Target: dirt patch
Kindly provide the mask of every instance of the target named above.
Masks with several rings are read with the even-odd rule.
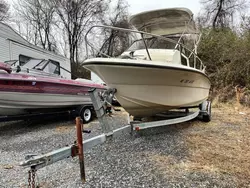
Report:
[[[211,174],[222,177],[223,176],[231,177],[236,183],[238,187],[245,187],[249,185],[250,181],[250,127],[248,119],[249,109],[241,107],[242,108],[236,108],[232,105],[224,105],[223,107],[215,108],[213,114],[213,120],[208,123],[199,122],[199,121],[192,122],[192,127],[181,132],[183,140],[184,140],[189,154],[180,161],[176,160],[176,157],[171,155],[154,155],[150,157],[150,160],[156,164],[160,172],[171,178],[176,178],[192,173],[202,173]]]
[[[64,132],[69,132],[71,128],[70,127],[62,126],[57,126],[56,129],[57,132],[66,133]]]
[[[73,121],[72,123],[60,125],[56,126],[55,130],[60,133],[66,133],[76,129],[76,125],[74,124],[75,122]],[[91,125],[97,123],[93,121],[93,122],[88,123],[90,124],[84,124],[84,129],[87,129],[91,127]]]
[[[249,182],[250,176],[250,128],[248,120],[249,109],[243,109],[245,115],[242,115],[236,110],[232,107],[223,108],[216,109],[214,121],[210,122],[215,125],[211,128],[209,122],[205,128],[205,130],[201,133],[192,133],[186,135],[186,140],[190,155],[189,160],[193,163],[197,164],[197,169],[208,171],[215,171],[224,174],[224,173],[232,175],[236,177],[239,183],[244,183]],[[193,169],[196,169],[196,164]],[[209,129],[207,128],[209,125]]]

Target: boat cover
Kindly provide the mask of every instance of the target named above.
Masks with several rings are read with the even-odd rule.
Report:
[[[151,11],[140,13],[131,17],[130,19],[130,23],[138,30],[158,35],[163,35],[180,34],[184,31],[191,34],[198,33],[198,31],[195,26],[195,24],[193,20],[193,14],[189,9],[183,8],[172,8],[170,9],[163,9]]]

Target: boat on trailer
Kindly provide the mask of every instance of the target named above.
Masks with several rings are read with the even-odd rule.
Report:
[[[43,64],[44,60],[36,60],[37,64],[32,64],[38,69],[22,66],[16,67],[6,63],[0,63],[0,115],[3,120],[10,120],[13,115],[16,120],[18,115],[24,115],[23,118],[30,114],[31,115],[41,113],[49,113],[67,110],[77,110],[85,114],[81,114],[84,121],[86,122],[90,121],[92,112],[91,113],[92,103],[89,95],[88,90],[92,88],[97,88],[101,90],[105,89],[105,86],[95,83],[90,80],[80,79],[73,80],[62,78],[59,76],[42,70],[41,67],[46,70],[50,64]],[[85,107],[87,109],[80,109]]]
[[[185,20],[191,23],[191,12],[186,9],[168,9],[164,10],[154,11],[144,13],[134,16],[131,22],[141,24],[141,30],[143,29],[163,33],[163,36],[136,30],[125,29],[106,26],[93,26],[90,31],[94,28],[115,30],[117,35],[120,31],[127,32],[132,32],[141,35],[141,39],[134,42],[135,45],[139,41],[140,48],[131,49],[131,47],[116,58],[110,56],[100,51],[97,54],[103,58],[93,58],[85,61],[85,66],[96,74],[107,83],[110,88],[101,93],[95,88],[89,91],[91,99],[102,129],[103,134],[90,138],[82,143],[81,127],[83,127],[78,119],[76,122],[78,140],[77,145],[68,146],[39,156],[27,156],[25,161],[19,164],[22,166],[31,168],[30,172],[34,172],[38,169],[54,163],[65,158],[79,154],[81,178],[85,183],[84,161],[83,158],[83,148],[86,150],[110,140],[121,136],[128,133],[133,135],[134,130],[139,131],[145,129],[184,122],[195,118],[201,115],[203,120],[209,121],[211,113],[211,103],[207,101],[210,87],[210,82],[205,73],[205,67],[196,54],[196,48],[190,50],[181,42],[185,32],[175,41],[174,38],[180,34],[178,29],[183,28],[183,22],[177,22]],[[114,130],[112,124],[108,122],[109,116],[106,115],[108,105],[110,104],[114,94],[125,109],[131,114],[140,117],[155,115],[172,109],[198,107],[200,108],[195,112],[184,112],[184,116],[176,118],[152,122],[146,122],[132,121],[128,118],[129,124]],[[170,22],[165,16],[172,18],[178,16],[174,21],[175,27],[166,37],[165,35],[165,29],[172,25],[163,23]],[[87,34],[85,38],[87,44],[94,48],[88,41]],[[164,44],[166,48],[158,47],[158,44]],[[156,17],[163,16],[158,23]],[[111,37],[107,41],[115,41]],[[193,26],[187,30],[194,30]],[[155,49],[153,44],[157,44]],[[146,38],[144,35],[151,36]],[[80,152],[74,152],[80,149]],[[172,47],[168,46],[173,43]],[[115,33],[111,32],[111,36]]]
[[[209,79],[205,72],[205,67],[201,60],[197,55],[197,47],[200,37],[199,33],[194,24],[192,11],[184,8],[174,8],[170,9],[164,9],[144,12],[131,17],[130,22],[137,30],[126,29],[108,26],[93,26],[89,31],[85,37],[87,48],[96,49],[99,57],[87,59],[84,63],[84,66],[95,73],[111,88],[115,88],[117,91],[115,95],[120,104],[124,107],[127,112],[137,118],[155,115],[172,109],[187,108],[201,105],[208,97],[211,84]],[[130,33],[134,34],[137,38],[128,49],[123,52],[118,56],[112,57],[112,53],[105,54],[103,48],[97,49],[88,39],[88,35],[93,29],[106,30],[110,30],[111,36],[109,39],[109,53],[110,51],[110,45],[115,51],[117,48],[115,41],[120,41],[121,32]]]

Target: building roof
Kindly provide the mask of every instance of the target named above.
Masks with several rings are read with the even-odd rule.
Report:
[[[5,39],[10,39],[21,43],[30,44],[30,43],[21,36],[12,28],[8,25],[4,23],[0,22],[0,36],[7,38]]]
[[[40,51],[44,53],[48,53],[52,55],[55,55],[62,58],[67,58],[61,55],[55,53],[44,49],[38,46],[32,44],[26,40],[19,34],[10,26],[4,23],[0,22],[0,36],[12,41],[29,47],[36,50]]]

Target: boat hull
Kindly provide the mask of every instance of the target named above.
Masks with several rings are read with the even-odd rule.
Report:
[[[48,112],[49,111],[53,109],[55,110],[59,110],[69,108],[76,106],[84,105],[88,104],[92,104],[90,97],[87,95],[73,95],[57,94],[41,93],[37,93],[9,92],[5,92],[1,91],[0,94],[0,115],[18,115],[30,113],[44,111],[46,108]]]
[[[115,95],[120,104],[133,116],[142,117],[149,116],[172,109],[176,109],[182,107],[194,106],[198,105],[208,98],[210,86],[210,82],[206,75],[201,71],[184,66],[180,66],[162,65],[158,66],[157,63],[151,64],[146,61],[138,64],[138,60],[118,60],[109,58],[109,62],[105,59],[96,58],[85,61],[85,67],[94,72],[103,80],[106,82],[109,87],[118,89]]]
[[[0,115],[18,115],[30,113],[35,113],[56,111],[73,108],[74,107],[88,104],[92,104],[92,102],[88,92],[90,88],[96,88],[101,90],[106,89],[101,85],[97,84],[90,82],[92,81],[76,80],[60,79],[52,77],[43,77],[35,75],[24,74],[20,73],[14,73],[8,74],[5,72],[0,72]]]

